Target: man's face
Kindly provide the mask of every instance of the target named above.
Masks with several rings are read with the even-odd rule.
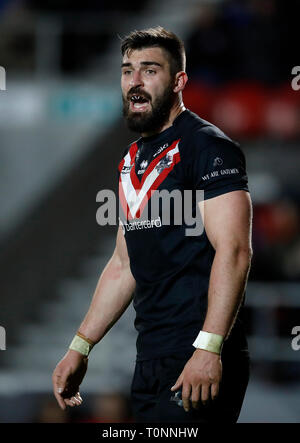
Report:
[[[169,61],[167,56],[163,49],[155,47],[138,50],[132,50],[129,54],[125,54],[123,58],[121,81],[123,104],[123,114],[126,119],[130,129],[137,132],[147,134],[158,133],[168,120],[176,96],[173,90],[174,81],[171,77]]]

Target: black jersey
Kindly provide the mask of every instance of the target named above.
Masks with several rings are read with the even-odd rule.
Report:
[[[215,252],[204,230],[196,235],[187,235],[187,221],[183,219],[181,224],[175,222],[175,211],[171,201],[171,210],[168,223],[164,223],[164,207],[159,199],[158,213],[152,215],[150,203],[157,193],[164,191],[170,193],[176,190],[182,194],[187,190],[192,193],[192,216],[196,214],[197,200],[195,190],[204,190],[204,200],[235,190],[248,190],[244,155],[238,145],[215,126],[186,109],[174,121],[172,126],[155,136],[140,138],[126,149],[118,168],[119,178],[120,222],[123,228],[130,260],[131,271],[136,281],[136,288],[133,303],[136,313],[135,326],[138,332],[137,345],[137,360],[156,358],[177,353],[190,353],[193,343],[202,327],[206,315],[209,278]],[[246,347],[246,342],[240,328],[241,323],[238,317],[230,336],[234,343],[241,348]],[[147,217],[142,217],[147,208]],[[182,200],[183,213],[185,207]]]

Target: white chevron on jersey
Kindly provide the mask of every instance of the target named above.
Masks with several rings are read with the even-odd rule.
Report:
[[[174,166],[174,156],[179,155],[179,151],[178,147],[179,141],[175,144],[175,147],[166,152],[166,154],[160,158],[157,163],[154,159],[148,167],[151,171],[147,176],[144,183],[142,179],[140,189],[135,188],[132,182],[131,173],[120,174],[120,184],[122,188],[131,216],[135,218],[138,210],[139,210],[143,202],[148,200],[147,194],[152,188],[156,189],[154,185],[159,176],[164,173],[165,170],[171,170]],[[159,173],[159,168],[155,167],[161,162],[161,160],[165,159],[166,155],[168,155],[168,162],[166,167]],[[132,164],[132,159],[129,151],[124,158],[124,167],[130,167]],[[132,167],[134,168],[134,164]]]

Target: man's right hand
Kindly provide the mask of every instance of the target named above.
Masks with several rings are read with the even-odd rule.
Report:
[[[68,406],[73,407],[82,403],[82,399],[79,392],[79,387],[86,373],[88,365],[88,358],[76,351],[72,350],[68,350],[66,354],[58,364],[53,372],[52,378],[54,394],[60,407],[64,410]]]
[[[117,236],[116,246],[113,254],[101,274],[88,311],[78,330],[87,335],[94,344],[98,343],[110,329],[128,307],[132,300],[136,284],[135,280],[131,272],[129,258],[126,243],[121,226],[119,226]],[[54,394],[60,407],[65,410],[67,406],[73,406],[80,405],[82,401],[79,391],[79,387],[86,373],[89,359],[77,351],[69,349],[63,358],[57,365],[52,376]]]

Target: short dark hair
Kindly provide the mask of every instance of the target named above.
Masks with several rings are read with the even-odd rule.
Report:
[[[157,27],[133,31],[122,39],[121,48],[122,56],[131,51],[152,47],[159,47],[165,50],[169,56],[170,68],[171,75],[175,75],[177,72],[185,70],[185,64],[186,60],[184,44],[183,41],[172,32],[167,30],[160,26]]]

